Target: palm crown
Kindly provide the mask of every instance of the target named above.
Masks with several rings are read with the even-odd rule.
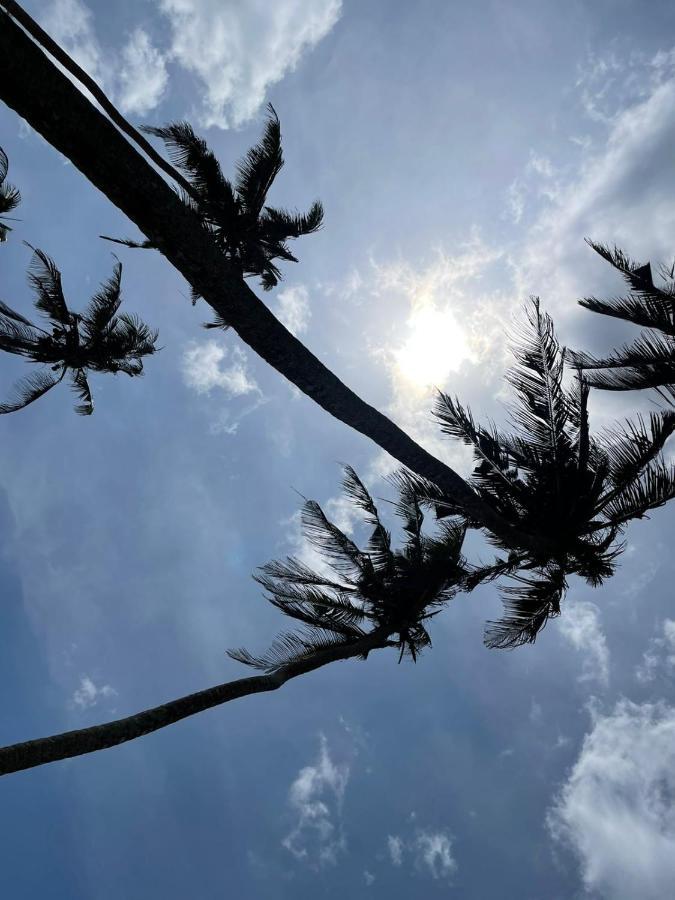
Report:
[[[652,413],[647,423],[642,417],[597,437],[590,436],[587,407],[589,385],[580,373],[569,390],[563,386],[565,354],[558,345],[550,317],[542,313],[535,297],[514,347],[517,363],[507,377],[517,396],[511,413],[516,433],[507,436],[492,425],[486,428],[476,425],[470,412],[441,392],[435,411],[443,432],[472,446],[476,464],[471,481],[479,495],[522,532],[544,538],[548,551],[512,551],[507,559],[474,573],[474,581],[508,573],[513,583],[502,591],[506,614],[500,621],[487,624],[486,645],[507,648],[533,641],[550,616],[559,614],[568,574],[579,574],[594,586],[613,573],[613,561],[623,547],[618,540],[626,524],[675,497],[675,468],[665,465],[660,451],[675,428],[675,411]],[[442,516],[460,511],[435,488],[408,475]],[[490,540],[503,549],[511,549],[493,535]]]
[[[460,553],[466,528],[459,520],[441,522],[436,537],[425,535],[422,530],[424,516],[414,488],[402,477],[393,476],[400,495],[393,508],[402,521],[406,540],[402,549],[392,549],[390,533],[382,523],[372,498],[352,468],[347,465],[343,485],[346,495],[362,512],[372,531],[363,551],[329,519],[315,501],[306,502],[302,512],[303,529],[309,542],[320,551],[330,568],[328,574],[315,571],[296,558],[291,557],[266,564],[254,578],[267,590],[267,600],[286,615],[303,623],[305,630],[281,635],[266,654],[256,657],[242,649],[229,651],[229,655],[243,663],[269,672],[331,646],[355,642],[377,629],[386,638],[397,634],[396,640],[386,642],[414,659],[430,641],[424,622],[438,611],[458,590],[463,589],[466,570]]]
[[[18,189],[6,183],[6,178],[8,171],[8,158],[4,152],[0,147],[0,242],[4,242],[7,238],[8,233],[12,230],[2,219],[4,215],[17,207],[21,198]]]
[[[223,253],[242,276],[259,276],[264,290],[271,290],[283,278],[274,260],[297,262],[286,241],[317,231],[322,224],[323,210],[321,203],[315,201],[306,214],[265,206],[267,195],[283,164],[280,123],[271,103],[268,107],[269,114],[262,139],[237,163],[234,184],[225,178],[219,162],[204,140],[196,135],[187,122],[174,123],[160,128],[147,126],[143,130],[163,139],[173,164],[187,176],[192,190],[184,198],[195,210]],[[151,242],[120,241],[129,246],[153,247]]]
[[[571,354],[572,362],[586,372],[586,378],[593,387],[610,390],[626,390],[654,388],[664,396],[675,397],[675,263],[672,268],[660,267],[660,273],[666,283],[662,288],[654,285],[650,263],[639,265],[630,259],[618,248],[611,249],[601,244],[588,241],[589,245],[620,272],[630,287],[630,296],[605,300],[589,297],[579,301],[581,305],[592,311],[629,321],[646,329],[635,341],[616,350],[609,356],[599,359],[581,352]]]
[[[93,401],[87,378],[87,371],[118,373],[123,372],[131,376],[141,375],[143,368],[142,358],[156,351],[157,332],[153,332],[139,318],[125,313],[118,315],[121,299],[121,263],[116,264],[111,277],[92,298],[84,314],[75,314],[68,309],[63,293],[60,273],[51,259],[40,250],[35,250],[29,270],[29,281],[36,295],[34,305],[52,327],[47,332],[0,301],[0,350],[22,356],[34,363],[43,364],[46,368],[23,379],[15,386],[15,399],[0,405],[0,413],[9,413],[29,405],[59,383],[69,373],[72,387],[80,401],[75,408],[80,415],[90,415],[93,411]]]

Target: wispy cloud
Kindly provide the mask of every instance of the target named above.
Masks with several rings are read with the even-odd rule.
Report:
[[[97,705],[102,700],[108,700],[117,696],[117,692],[114,688],[107,684],[97,686],[91,678],[85,675],[81,677],[80,684],[73,694],[71,700],[72,704],[82,710],[90,708]]]
[[[591,731],[586,736],[579,756],[548,815],[547,824],[553,839],[571,848],[580,862],[582,879],[586,888],[612,900],[660,900],[671,895],[675,876],[675,807],[672,802],[675,795],[675,709],[664,704],[637,704],[623,699],[609,715],[595,713]]]
[[[285,289],[279,292],[276,297],[277,304],[276,315],[292,334],[299,335],[307,331],[311,315],[308,290],[304,285],[297,285]]]
[[[165,93],[168,85],[168,75],[165,58],[159,50],[153,45],[147,32],[141,28],[136,28],[130,36],[119,57],[120,64],[117,93],[120,108],[126,113],[133,113],[144,115],[158,105]]]
[[[609,682],[609,667],[610,655],[605,636],[601,626],[599,610],[594,603],[587,601],[571,600],[566,603],[559,624],[561,634],[573,647],[583,655],[582,673],[578,676],[580,681],[600,683],[605,688]]]
[[[202,101],[199,113],[202,125],[222,127],[239,126],[254,116],[264,101],[267,89],[296,67],[304,53],[310,50],[329,33],[338,20],[341,12],[341,0],[278,0],[274,3],[257,0],[245,4],[232,0],[159,0],[159,8],[167,18],[171,31],[171,59],[198,77],[202,90]]]
[[[321,734],[319,755],[315,763],[300,770],[289,791],[289,804],[295,816],[295,825],[281,843],[296,858],[315,868],[336,864],[338,857],[346,848],[342,822],[342,804],[350,773],[348,764],[336,764],[331,757],[326,737]]]
[[[457,863],[452,852],[452,837],[446,829],[428,829],[416,828],[414,835],[406,839],[399,835],[389,835],[387,839],[387,847],[389,858],[393,866],[401,868],[408,857],[412,864],[417,870],[429,875],[434,879],[449,879],[457,869]]]
[[[638,681],[644,684],[653,681],[661,674],[672,674],[675,669],[675,620],[666,618],[662,624],[662,635],[650,640],[648,648],[643,655],[642,663],[636,668],[635,674]]]
[[[257,384],[248,371],[248,359],[245,351],[238,347],[229,348],[213,340],[207,340],[200,343],[192,342],[184,352],[182,360],[182,370],[185,384],[200,394],[208,394],[215,389],[220,389],[230,396],[240,396],[252,393],[261,393]]]

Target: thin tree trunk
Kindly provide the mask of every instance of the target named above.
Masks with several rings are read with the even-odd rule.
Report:
[[[304,660],[287,665],[271,674],[250,677],[224,683],[118,720],[94,726],[37,739],[0,748],[0,776],[61,760],[113,747],[161,729],[193,715],[247,695],[276,690],[292,679],[336,661],[366,655],[372,650],[389,646],[387,631],[377,629],[359,641],[333,647],[316,653]]]
[[[0,97],[82,172],[108,199],[127,215],[194,288],[257,354],[329,413],[367,437],[408,468],[435,483],[472,518],[513,546],[545,551],[549,548],[539,535],[526,535],[500,517],[457,473],[423,449],[389,419],[359,398],[310,352],[272,314],[224,259],[195,215],[99,110],[85,97],[5,11],[0,11]]]

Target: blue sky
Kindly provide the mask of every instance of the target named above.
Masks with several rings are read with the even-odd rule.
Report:
[[[504,418],[507,330],[529,294],[538,294],[555,319],[562,342],[600,353],[631,333],[578,308],[578,297],[618,294],[623,286],[582,238],[616,243],[636,259],[670,262],[674,252],[675,10],[668,3],[474,3],[313,0],[154,0],[108,4],[57,0],[26,6],[86,66],[133,121],[157,124],[186,117],[204,134],[227,170],[260,133],[265,102],[272,100],[282,121],[286,164],[269,198],[272,204],[305,208],[318,197],[327,209],[323,231],[296,243],[300,264],[285,267],[283,284],[263,299],[342,379],[465,474],[468,456],[439,434],[430,416],[434,384],[460,396],[479,417]],[[618,574],[599,591],[573,582],[561,616],[532,645],[509,654],[483,648],[482,623],[500,612],[494,586],[457,599],[433,622],[433,647],[413,667],[384,652],[317,672],[270,695],[247,698],[120,748],[8,777],[0,782],[3,889],[12,898],[68,900],[366,897],[561,898],[670,897],[675,870],[675,626],[671,508],[632,525]],[[298,395],[233,335],[202,331],[209,307],[190,305],[186,283],[158,255],[121,249],[125,303],[160,331],[162,350],[139,379],[92,377],[96,414],[80,419],[65,388],[0,422],[0,671],[3,744],[117,717],[243,674],[224,652],[229,646],[262,649],[285,624],[263,600],[250,573],[273,557],[310,553],[299,532],[299,493],[317,499],[344,527],[357,527],[339,493],[340,462],[351,462],[378,496],[392,496],[383,478],[394,466],[379,450]],[[5,108],[0,108],[0,141],[24,198],[10,242],[1,248],[3,301],[29,313],[26,239],[55,257],[72,307],[81,308],[113,267],[111,248],[98,234],[136,237],[136,229],[43,140]],[[593,395],[592,422],[599,428],[650,404],[649,397]],[[22,366],[1,359],[0,391],[6,395]]]

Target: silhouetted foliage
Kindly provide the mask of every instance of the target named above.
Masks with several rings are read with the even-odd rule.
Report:
[[[590,436],[587,407],[589,384],[580,373],[568,389],[563,385],[565,356],[556,339],[551,318],[541,312],[538,298],[534,298],[514,346],[516,365],[506,376],[517,397],[510,411],[515,433],[506,435],[491,424],[485,428],[476,424],[469,410],[441,392],[434,412],[444,433],[471,446],[476,463],[471,482],[480,495],[522,532],[543,535],[555,549],[552,554],[542,555],[525,548],[489,570],[476,570],[479,581],[490,575],[506,574],[514,583],[503,590],[505,616],[488,624],[485,640],[488,647],[509,648],[533,641],[550,616],[558,615],[568,576],[576,573],[595,587],[614,572],[614,562],[622,547],[619,538],[628,520],[641,517],[675,496],[675,467],[666,465],[660,453],[667,439],[675,430],[675,411],[652,413],[647,423],[642,417],[595,437]],[[437,508],[438,516],[460,512],[437,488],[409,473],[406,479]],[[503,550],[513,549],[492,534],[488,538]]]
[[[297,262],[286,241],[317,231],[322,224],[323,208],[319,202],[314,203],[306,214],[265,206],[267,195],[283,164],[280,123],[271,103],[268,107],[268,118],[262,139],[236,165],[237,174],[233,184],[224,176],[219,162],[204,140],[196,135],[187,122],[174,123],[161,128],[145,127],[144,131],[159,137],[164,141],[173,164],[187,176],[192,189],[190,195],[183,193],[184,201],[196,210],[202,222],[228,260],[242,276],[258,276],[265,291],[277,285],[283,276],[273,260]],[[116,241],[132,247],[153,248],[152,242]],[[219,320],[211,327],[226,327],[227,323]]]
[[[590,246],[621,273],[630,288],[630,296],[600,300],[594,297],[583,298],[579,303],[589,310],[631,322],[646,329],[635,341],[612,352],[609,356],[598,359],[586,353],[578,352],[570,354],[572,362],[587,373],[586,378],[591,386],[607,390],[629,390],[654,388],[667,399],[675,399],[675,263],[669,268],[661,265],[659,272],[665,283],[661,288],[654,284],[650,262],[639,266],[615,246],[614,249],[588,240]]]
[[[0,242],[6,241],[8,233],[13,229],[4,222],[4,216],[16,208],[20,202],[21,198],[19,190],[6,182],[7,175],[9,166],[8,159],[4,152],[0,147]]]
[[[116,263],[111,277],[92,298],[84,314],[75,314],[68,309],[62,289],[61,275],[54,262],[40,250],[35,249],[28,276],[36,297],[34,305],[51,326],[49,331],[33,323],[0,301],[0,350],[22,356],[33,363],[42,364],[45,368],[22,379],[15,387],[15,398],[0,405],[0,413],[9,413],[26,407],[57,385],[69,374],[72,388],[80,402],[74,408],[79,415],[91,415],[94,407],[87,376],[88,371],[111,373],[123,372],[131,376],[141,375],[143,368],[142,358],[156,352],[157,332],[152,331],[136,316],[118,313],[121,302],[121,263]]]
[[[371,532],[365,548],[361,549],[328,518],[316,502],[307,500],[302,512],[303,531],[307,539],[325,559],[328,571],[319,573],[294,557],[266,564],[254,578],[267,590],[267,599],[286,615],[303,623],[305,630],[281,635],[266,653],[257,657],[244,650],[229,651],[230,656],[250,666],[272,672],[293,661],[310,656],[325,647],[358,641],[376,628],[398,637],[390,644],[399,648],[401,659],[405,654],[415,660],[420,650],[432,644],[424,622],[437,613],[458,590],[466,589],[464,582],[467,571],[461,552],[466,528],[460,520],[439,522],[435,536],[425,535],[422,529],[424,518],[416,488],[404,477],[397,475],[391,478],[399,493],[393,509],[402,521],[405,543],[401,549],[392,549],[390,533],[382,522],[371,496],[352,468],[347,465],[343,482],[344,493],[362,512]]]

